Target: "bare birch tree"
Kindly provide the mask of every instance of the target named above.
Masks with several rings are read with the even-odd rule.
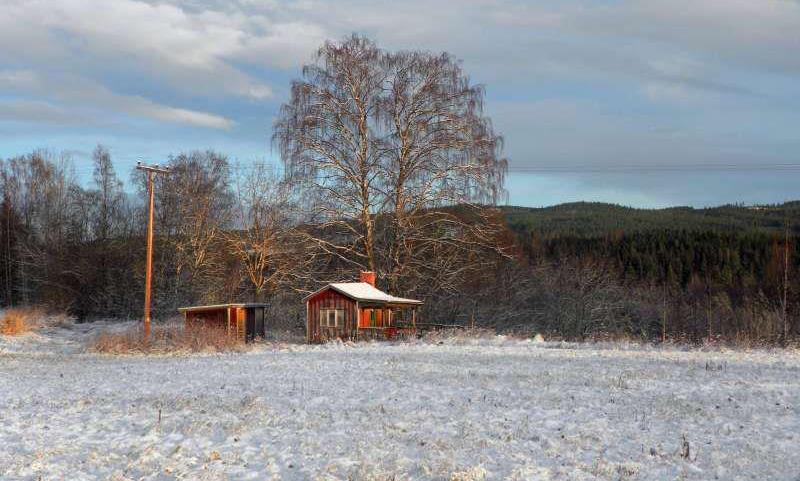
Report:
[[[438,56],[422,52],[386,52],[364,37],[352,36],[340,44],[328,42],[317,52],[313,63],[304,67],[302,79],[293,82],[290,101],[283,106],[274,127],[274,140],[280,150],[288,178],[310,203],[311,221],[322,224],[312,237],[323,251],[341,258],[343,262],[378,271],[394,290],[399,288],[399,279],[408,276],[419,277],[463,272],[467,257],[482,249],[494,249],[495,233],[480,210],[461,216],[466,207],[493,203],[502,196],[506,161],[500,157],[502,139],[496,135],[482,109],[484,91],[480,86],[472,85],[457,61],[445,54]]]
[[[341,44],[326,42],[317,52],[313,63],[303,67],[303,79],[292,82],[290,102],[283,105],[274,127],[273,140],[279,147],[289,180],[302,191],[310,206],[311,220],[330,236],[345,238],[346,242],[334,242],[320,236],[312,237],[320,249],[347,262],[374,270],[376,266],[374,216],[383,201],[378,188],[380,169],[380,152],[374,147],[381,95],[387,73],[383,67],[385,54],[372,42],[362,37],[353,36]]]
[[[438,280],[436,287],[453,287],[451,281],[443,278],[466,275],[466,270],[479,266],[480,249],[495,249],[502,223],[493,222],[493,216],[482,208],[484,204],[493,204],[502,197],[507,161],[501,157],[502,138],[494,133],[490,120],[483,113],[484,88],[471,84],[458,62],[447,54],[435,55],[422,52],[399,52],[388,55],[388,87],[383,97],[381,112],[386,133],[380,140],[386,207],[394,223],[388,231],[385,266],[391,289],[399,289],[400,279],[410,279],[415,286],[422,277]],[[447,253],[458,258],[451,266],[441,265]],[[459,209],[442,209],[448,206],[459,206]],[[470,255],[472,262],[465,262]]]

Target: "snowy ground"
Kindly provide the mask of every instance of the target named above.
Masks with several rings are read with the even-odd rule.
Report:
[[[14,339],[0,338],[0,479],[63,480],[271,479],[296,480],[594,480],[800,480],[800,354],[793,352],[708,352],[604,346],[562,346],[497,338],[443,343],[331,345],[324,346],[266,345],[244,354],[167,357],[113,357],[82,353],[81,344],[93,328],[55,329]],[[686,439],[690,458],[681,457]]]

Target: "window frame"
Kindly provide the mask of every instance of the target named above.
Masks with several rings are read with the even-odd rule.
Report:
[[[333,308],[327,307],[329,308],[320,308],[319,313],[319,321],[320,327],[329,328],[338,328],[344,323],[345,317],[345,309],[341,309]],[[333,322],[331,325],[331,314],[333,314]]]

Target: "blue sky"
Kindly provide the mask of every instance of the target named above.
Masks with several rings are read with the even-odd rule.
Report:
[[[212,148],[226,153],[241,164],[263,159],[278,162],[268,144],[273,116],[287,96],[289,82],[325,39],[340,39],[352,32],[366,34],[388,49],[447,51],[461,58],[473,81],[487,85],[487,111],[506,140],[506,155],[510,158],[509,203],[536,206],[579,200],[615,202],[633,206],[710,205],[733,202],[766,203],[800,198],[800,170],[775,170],[776,164],[800,164],[800,2],[793,0],[514,1],[486,0],[451,2],[418,1],[142,0],[4,0],[0,20],[0,158],[43,148],[71,154],[80,177],[90,171],[88,156],[98,142],[110,148],[117,168],[125,176],[139,158],[156,163],[179,151]],[[746,171],[694,169],[715,164],[748,166]]]

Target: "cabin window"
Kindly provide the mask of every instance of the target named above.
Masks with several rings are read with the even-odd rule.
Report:
[[[320,326],[323,327],[335,328],[344,322],[345,312],[343,309],[320,309]]]

